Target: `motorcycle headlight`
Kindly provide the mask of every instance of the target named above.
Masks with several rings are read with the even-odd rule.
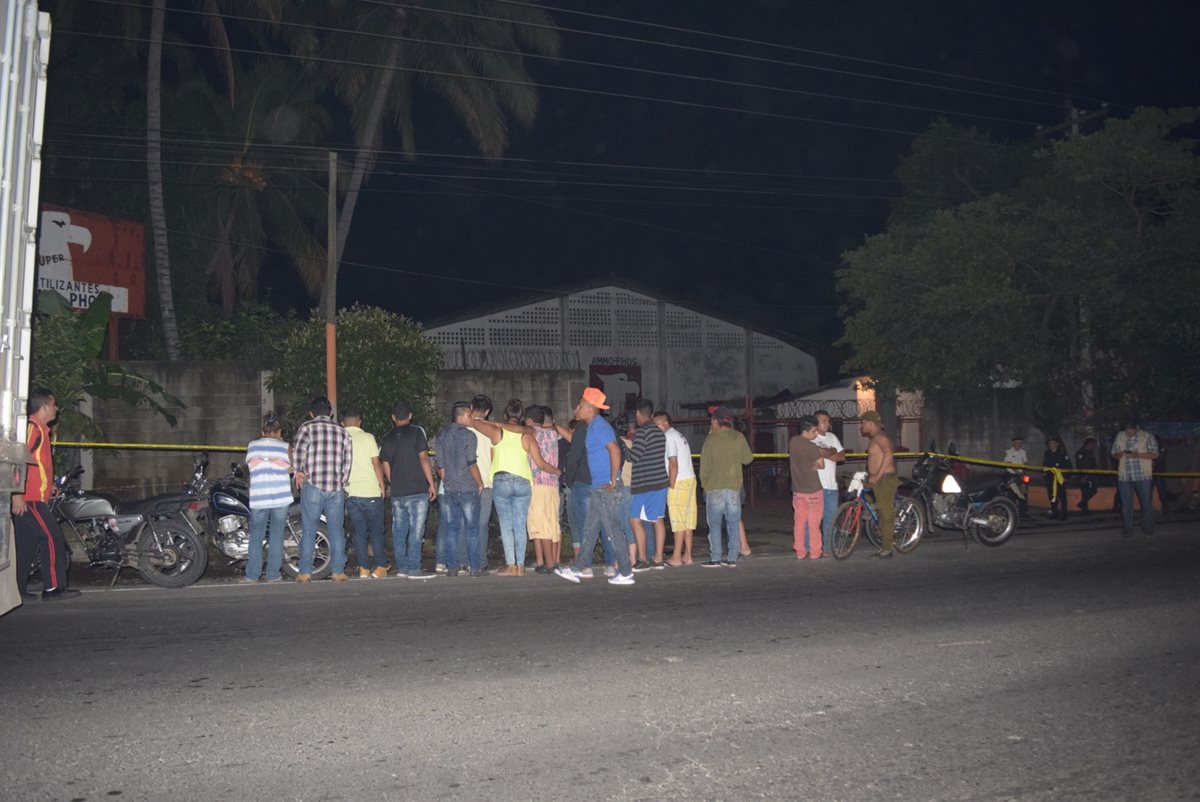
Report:
[[[947,474],[944,478],[941,487],[941,492],[945,494],[956,494],[962,491],[961,487],[953,474]]]

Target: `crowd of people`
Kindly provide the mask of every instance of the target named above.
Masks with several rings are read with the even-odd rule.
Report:
[[[280,421],[270,412],[263,421],[262,436],[247,447],[251,541],[244,582],[281,581],[282,545],[293,484],[299,492],[302,528],[297,582],[312,581],[318,521],[325,518],[332,581],[348,581],[345,518],[350,518],[359,579],[382,578],[391,573],[420,581],[437,576],[480,575],[487,571],[488,530],[493,509],[498,520],[504,563],[491,571],[501,577],[523,577],[532,540],[533,571],[577,582],[595,577],[594,554],[600,545],[603,571],[612,585],[631,585],[636,573],[692,565],[699,489],[703,488],[709,535],[707,568],[733,568],[750,550],[741,519],[744,469],[753,458],[728,406],[710,407],[710,429],[703,442],[697,471],[687,437],[673,427],[670,414],[639,398],[628,422],[622,414],[610,422],[608,399],[599,388],[585,389],[567,423],[558,422],[551,408],[510,399],[494,421],[492,399],[482,394],[450,406],[448,423],[431,443],[403,400],[391,412],[392,430],[378,441],[362,428],[362,413],[348,407],[335,422],[328,398],[315,398],[289,446],[281,437]],[[826,412],[804,418],[790,444],[795,525],[793,546],[798,559],[821,559],[829,549],[838,497],[836,466],[846,456]],[[896,478],[889,441],[876,414],[862,423],[872,443],[868,467],[878,490]],[[433,572],[422,566],[422,546],[431,504],[439,506]],[[391,504],[391,562],[387,562],[384,504]],[[571,547],[564,562],[562,522],[565,516]],[[667,554],[667,520],[673,534],[673,549]]]
[[[1144,535],[1153,535],[1154,519],[1152,496],[1155,485],[1155,465],[1163,456],[1158,442],[1153,434],[1140,428],[1135,420],[1127,420],[1120,423],[1120,431],[1113,438],[1109,453],[1117,472],[1113,509],[1122,513],[1122,536],[1132,537],[1134,528],[1134,497],[1141,511],[1141,527]],[[1049,469],[1043,474],[1050,506],[1046,516],[1064,520],[1068,517],[1067,484],[1056,477],[1053,471],[1079,471],[1101,470],[1097,452],[1097,439],[1090,436],[1086,437],[1072,459],[1062,439],[1056,435],[1049,435],[1040,467]],[[1075,505],[1082,514],[1090,512],[1090,503],[1099,491],[1100,475],[1079,472],[1074,480],[1080,490],[1080,499]],[[1031,465],[1023,436],[1015,435],[1004,457],[1005,462],[1018,465]],[[1020,508],[1021,515],[1028,515],[1028,502],[1022,498]],[[1161,484],[1159,488],[1160,502],[1166,500]]]

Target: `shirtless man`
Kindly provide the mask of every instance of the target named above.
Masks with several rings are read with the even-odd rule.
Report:
[[[869,438],[867,462],[868,472],[868,483],[874,488],[876,507],[878,513],[882,547],[873,557],[889,559],[893,557],[894,515],[895,494],[899,483],[895,470],[893,443],[884,429],[881,416],[873,409],[861,415],[860,434]]]

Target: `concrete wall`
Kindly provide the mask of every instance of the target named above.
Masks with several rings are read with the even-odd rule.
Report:
[[[586,384],[586,373],[574,370],[444,370],[437,374],[436,407],[440,415],[447,421],[451,404],[458,400],[469,400],[480,392],[491,397],[496,408],[493,419],[499,418],[506,400],[517,397],[524,403],[550,406],[557,421],[565,423],[572,417],[572,410]]]
[[[126,364],[135,371],[157,382],[186,404],[185,408],[172,408],[178,420],[174,428],[161,416],[146,408],[136,408],[119,401],[93,400],[93,414],[109,442],[227,445],[244,445],[259,435],[262,411],[270,401],[264,394],[260,371],[254,365],[231,362],[132,362]],[[89,471],[95,489],[109,491],[122,498],[132,499],[176,489],[190,477],[194,454],[184,452],[127,450],[118,451],[96,450]],[[214,470],[242,455],[213,452],[210,457]]]
[[[1025,393],[1023,389],[996,389],[990,402],[974,404],[926,398],[923,419],[923,441],[919,447],[926,450],[932,441],[943,452],[951,442],[955,443],[959,454],[984,458],[1002,459],[1012,437],[1018,434],[1025,436],[1025,448],[1030,460],[1039,465],[1045,446],[1043,434],[1032,425],[1026,412]],[[1067,442],[1072,455],[1079,444],[1075,442]]]

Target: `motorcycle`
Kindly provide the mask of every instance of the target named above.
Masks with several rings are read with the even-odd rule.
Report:
[[[929,525],[949,530],[962,530],[965,544],[968,533],[980,545],[995,547],[1005,544],[1015,532],[1019,516],[1017,505],[1008,497],[1016,480],[1011,474],[995,472],[977,472],[956,476],[949,460],[942,458],[935,459],[926,454],[913,466],[912,481],[901,490],[904,494],[923,505]]]
[[[195,499],[189,490],[152,496],[141,501],[123,502],[108,494],[81,490],[78,481],[85,471],[82,467],[77,467],[55,479],[58,492],[50,501],[51,508],[64,532],[70,532],[82,544],[92,567],[110,567],[115,569],[111,584],[115,584],[121,570],[126,567],[136,568],[147,581],[161,587],[176,588],[194,584],[206,570],[208,555],[204,542],[185,522],[185,510]]]
[[[202,455],[195,462],[191,487],[198,498],[207,500],[193,512],[199,530],[205,531],[219,552],[229,559],[231,565],[248,559],[250,546],[249,501],[249,487],[242,466],[235,462],[230,464],[230,474],[216,480],[207,479],[208,455]],[[299,575],[299,546],[303,530],[301,521],[299,501],[289,507],[283,545],[284,557],[281,566],[282,573],[293,578]],[[318,523],[312,580],[325,579],[331,572],[330,547],[324,518]],[[264,541],[264,559],[267,546]]]

